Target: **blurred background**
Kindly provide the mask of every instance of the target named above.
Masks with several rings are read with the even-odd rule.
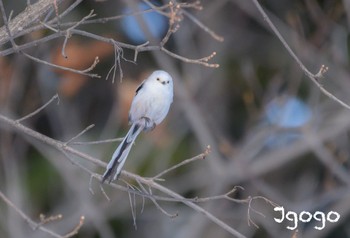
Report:
[[[6,34],[0,34],[0,114],[15,120],[33,112],[58,94],[60,100],[55,100],[42,111],[21,122],[29,128],[59,141],[68,141],[91,124],[96,125],[74,141],[81,142],[96,141],[123,137],[128,129],[128,111],[137,86],[155,69],[167,70],[174,77],[175,93],[174,102],[166,120],[153,131],[140,134],[123,169],[145,177],[152,177],[174,165],[202,153],[209,144],[212,152],[205,159],[185,165],[163,176],[164,180],[160,184],[187,198],[211,198],[199,205],[247,237],[350,237],[349,219],[350,205],[349,142],[350,111],[322,94],[319,88],[309,80],[270,29],[252,1],[240,0],[203,1],[195,2],[89,0],[83,1],[56,0],[40,20],[24,26],[14,33],[14,43],[23,48],[14,49]],[[127,192],[104,185],[109,202],[100,190],[98,181],[70,161],[53,147],[17,132],[14,128],[0,120],[0,190],[18,208],[38,223],[40,213],[48,217],[62,214],[63,218],[44,226],[63,236],[73,230],[82,215],[86,218],[76,237],[93,238],[134,237],[232,237],[232,235],[200,213],[178,202],[159,202],[160,206],[170,214],[178,213],[177,217],[171,218],[158,209],[150,200],[137,196],[133,200]],[[335,96],[350,104],[349,44],[350,12],[350,0],[316,0],[265,0],[260,3],[293,50],[311,72],[317,73],[323,64],[330,68],[319,82]],[[46,233],[32,228],[12,207],[0,200],[0,237],[52,237]],[[298,222],[297,231],[285,228],[294,224],[290,221],[275,222],[281,215],[264,198],[283,207],[287,211],[316,213],[334,211],[340,214],[339,222],[332,223],[326,220],[324,229],[318,230],[313,227],[322,224],[314,219],[308,223]],[[119,142],[93,144],[70,144],[76,149],[107,163]],[[6,14],[13,19],[35,1],[2,1]],[[76,162],[99,174],[105,169],[79,157],[71,156]],[[225,194],[237,185],[243,187],[229,196],[238,200],[214,199],[214,196]],[[66,69],[84,70],[92,65],[97,56],[100,62],[87,73],[101,76],[97,77]],[[250,196],[255,198],[250,203],[237,201]],[[96,15],[77,24],[92,11]],[[169,28],[173,31],[169,38],[165,35]],[[170,7],[180,3],[177,12]],[[2,16],[2,33],[6,32]],[[52,67],[43,61],[63,67]],[[210,56],[207,60],[194,60]],[[125,187],[125,182],[117,182]]]

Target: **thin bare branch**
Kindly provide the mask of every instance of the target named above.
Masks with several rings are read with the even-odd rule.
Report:
[[[214,68],[218,68],[219,66],[219,64],[208,63],[208,61],[212,59],[216,54],[216,52],[214,52],[210,55],[199,59],[190,59],[176,54],[170,51],[163,47],[161,47],[160,50],[172,57],[180,60],[187,63],[190,63],[203,65],[207,67]]]
[[[62,18],[68,14],[76,8],[83,0],[76,0],[74,3],[70,4],[68,8],[63,11],[59,16],[61,18]],[[59,19],[56,17],[50,21],[51,24],[56,23]],[[56,16],[58,13],[58,11],[54,10],[56,11]],[[62,27],[62,22],[61,25]],[[76,23],[72,24],[73,25]]]
[[[0,191],[0,198],[10,207],[26,221],[32,229],[39,229],[39,230],[48,234],[53,237],[58,238],[63,238],[62,236],[52,231],[51,230],[41,226],[37,223],[30,219],[28,215],[27,215],[20,209],[9,199]]]
[[[101,176],[97,174],[90,174],[89,186],[89,190],[92,195],[94,195],[95,194],[93,189],[92,188],[92,182],[95,177],[97,179]],[[109,202],[110,200],[109,196],[108,196],[103,187],[100,182],[99,184],[98,182],[98,185],[102,194],[103,194],[107,201]]]
[[[80,145],[89,145],[100,144],[111,143],[116,142],[120,142],[124,139],[122,138],[113,138],[115,139],[111,139],[101,140],[95,141],[79,142],[74,142],[74,141],[69,144]]]
[[[100,182],[99,184],[100,190],[101,192],[109,203],[110,199],[111,200],[105,191],[102,185],[101,184]]]
[[[96,194],[95,193],[93,189],[92,188],[92,182],[94,177],[92,175],[90,176],[89,185],[89,190],[92,195]]]
[[[163,171],[152,178],[153,179],[158,179],[164,175],[180,167],[192,162],[199,160],[205,159],[207,157],[211,150],[209,145],[208,145],[205,151],[202,153],[198,155],[191,158],[185,160],[180,163],[177,164]]]
[[[248,204],[247,214],[248,220],[247,219],[249,227],[251,223],[252,224],[257,228],[259,228],[259,226],[253,221],[251,217],[251,212],[249,211],[253,211],[257,213],[258,214],[262,215],[263,217],[265,216],[261,213],[257,211],[253,208],[252,208],[251,204],[253,200],[251,198],[247,200],[249,201]]]
[[[23,117],[16,120],[19,123],[30,118],[34,116],[40,112],[44,109],[55,100],[57,99],[57,106],[59,103],[59,97],[57,93],[56,95],[55,95],[46,103],[42,106],[36,110]]]
[[[324,65],[323,64],[317,74],[315,74],[315,78],[317,79],[321,79],[324,78],[324,74],[328,71],[329,68],[326,66]]]
[[[238,203],[247,203],[250,199],[251,198],[243,199],[235,199],[231,197],[233,193],[236,193],[237,189],[245,190],[242,188],[244,187],[236,186],[235,187],[226,193],[225,194],[213,196],[209,197],[201,198],[196,197],[191,199],[187,199],[188,201],[192,201],[198,203],[206,202],[216,200],[223,200],[221,199],[227,200]]]
[[[107,74],[106,79],[107,80],[112,72],[113,72],[112,77],[112,83],[116,82],[115,81],[116,73],[117,69],[119,69],[120,77],[120,82],[122,82],[123,77],[123,73],[121,65],[121,58],[123,58],[123,51],[121,47],[116,43],[118,42],[113,41],[114,53],[114,63],[113,65]]]
[[[138,55],[139,51],[139,49],[143,49],[141,48],[145,47],[149,45],[149,41],[146,41],[146,42],[140,45],[137,45],[134,51],[134,56],[133,61],[136,62],[137,60]]]
[[[248,225],[252,224],[257,228],[259,228],[259,226],[252,220],[251,215],[251,211],[252,211],[257,214],[263,217],[265,217],[266,216],[262,213],[258,211],[252,207],[252,202],[255,200],[262,200],[266,202],[268,204],[274,207],[280,206],[278,204],[262,196],[257,196],[251,197],[250,195],[247,199],[248,203],[247,215],[248,219]]]
[[[133,224],[136,231],[137,230],[136,215],[137,211],[136,213],[136,202],[135,193],[132,193],[132,195],[129,191],[128,193],[130,208],[133,220]],[[134,187],[127,184],[127,187],[130,189],[134,190]]]
[[[78,70],[67,67],[57,65],[44,60],[39,59],[26,53],[23,53],[23,55],[36,62],[44,64],[55,68],[72,72],[88,76],[94,78],[99,78],[101,77],[97,74],[92,74],[87,72],[89,72],[96,67],[96,66],[99,62],[99,58],[97,56],[95,59],[92,65],[86,69],[82,70]]]
[[[311,73],[294,52],[290,47],[281,34],[277,28],[270,19],[258,1],[259,0],[252,0],[255,5],[267,23],[274,33],[278,38],[291,56],[297,63],[301,69],[312,82],[319,88],[322,93],[328,97],[342,106],[350,110],[350,105],[344,102],[340,99],[324,88],[322,84],[319,83],[318,78],[320,78],[319,72],[323,75],[324,72],[328,70],[328,67],[322,65],[319,70],[317,74],[315,74]]]
[[[212,30],[201,22],[199,20],[186,10],[182,10],[182,13],[197,25],[206,32],[214,39],[220,42],[223,42],[225,38],[217,34]]]
[[[69,238],[75,236],[77,233],[78,235],[78,233],[80,229],[83,225],[85,220],[85,217],[83,216],[81,216],[79,222],[75,228],[74,226],[74,229],[70,232],[62,237],[65,238]]]
[[[63,218],[62,214],[60,214],[52,216],[46,217],[44,214],[40,214],[39,219],[40,217],[40,224],[39,222],[35,228],[36,229],[40,226],[44,225],[48,223],[55,222],[53,221],[61,220]]]
[[[136,181],[142,190],[145,194],[149,195],[151,195],[146,198],[149,198],[160,211],[167,216],[171,218],[174,218],[178,216],[178,213],[171,214],[161,207],[157,201],[152,195],[154,194],[152,194],[152,190],[149,186],[149,191],[146,190],[140,181],[136,180]]]
[[[93,124],[91,124],[82,131],[72,138],[66,142],[66,145],[70,144],[71,142],[78,138],[89,130],[93,128],[95,125]]]
[[[64,58],[68,58],[66,54],[65,53],[65,49],[69,38],[71,38],[72,34],[72,30],[76,28],[82,24],[85,21],[96,16],[96,14],[94,14],[94,10],[91,10],[90,13],[75,24],[67,29],[66,32],[65,39],[62,48],[61,53]]]

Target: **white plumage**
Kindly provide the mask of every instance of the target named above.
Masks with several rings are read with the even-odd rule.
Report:
[[[127,134],[114,153],[102,178],[102,183],[106,180],[110,181],[117,179],[120,174],[127,157],[135,140],[141,131],[149,131],[154,129],[156,125],[162,122],[168,112],[173,99],[173,81],[171,76],[166,71],[158,70],[152,73],[147,79],[143,81],[136,91],[136,94],[133,99],[129,113],[129,123],[131,126]]]

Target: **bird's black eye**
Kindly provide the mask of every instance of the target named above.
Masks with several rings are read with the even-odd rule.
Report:
[[[160,78],[157,78],[157,81],[160,81]]]

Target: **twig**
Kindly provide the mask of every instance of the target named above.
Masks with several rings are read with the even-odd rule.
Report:
[[[95,17],[96,15],[95,13],[94,15],[94,10],[91,10],[89,14],[81,19],[81,20],[77,22],[67,29],[66,31],[69,32],[74,29],[81,25],[86,21],[91,18]]]
[[[53,9],[49,10],[44,18],[43,22],[45,22],[43,23],[47,22],[52,15],[53,11]]]
[[[20,209],[15,205],[0,191],[0,197],[6,204],[17,212],[33,229],[37,229],[37,228],[43,232],[44,232],[56,238],[62,238],[62,236],[44,227],[40,226],[41,225],[35,222],[31,219]]]
[[[167,33],[166,34],[161,41],[160,44],[161,47],[165,47],[164,46],[169,40],[172,34],[173,34],[179,29],[179,25],[177,24],[175,25],[171,25],[168,29]]]
[[[260,228],[259,227],[251,218],[250,211],[252,211],[259,215],[263,217],[265,217],[266,216],[262,213],[258,211],[252,207],[252,202],[255,200],[260,199],[264,201],[268,204],[274,207],[280,206],[278,204],[262,196],[256,196],[252,197],[250,196],[247,198],[248,202],[248,208],[247,213],[248,221],[248,225],[253,224],[256,228]]]
[[[71,143],[73,141],[78,138],[96,125],[92,124],[91,124],[82,131],[72,138],[65,143],[67,145]]]
[[[2,192],[1,190],[0,192],[0,196],[3,201],[10,207],[14,209],[30,226],[34,228],[37,224],[33,221],[21,210],[10,201]]]
[[[93,189],[92,188],[92,181],[94,177],[93,175],[90,176],[89,185],[89,190],[92,195],[94,195],[95,194]]]
[[[65,148],[68,146],[64,144],[66,143],[63,143],[63,148],[58,149],[73,165],[75,165],[80,168],[86,172],[91,175],[95,175],[94,174],[92,171],[82,164],[79,163],[74,160],[70,154],[69,155]]]
[[[62,237],[64,238],[68,238],[72,237],[77,234],[78,234],[78,233],[80,229],[83,225],[85,220],[85,217],[83,216],[81,216],[79,222],[75,228],[70,232]]]
[[[315,78],[318,79],[319,79],[323,78],[325,73],[327,72],[329,68],[327,66],[323,65],[322,65],[318,73],[316,75],[315,73]]]
[[[70,6],[60,14],[60,18],[63,18],[65,16],[77,7],[83,0],[76,0],[74,3],[70,4]],[[57,17],[53,19],[49,22],[51,23],[54,23],[58,21]],[[61,22],[61,26],[63,25]],[[72,24],[73,25],[76,23]]]
[[[192,201],[198,203],[206,202],[216,200],[220,200],[224,199],[235,202],[242,203],[247,203],[249,199],[235,199],[230,196],[237,191],[237,189],[245,190],[242,188],[244,187],[236,186],[235,187],[226,193],[221,195],[214,196],[202,198],[195,197],[197,198],[188,199],[186,200]]]
[[[95,141],[79,142],[72,142],[69,144],[80,145],[89,145],[100,144],[109,143],[116,142],[120,142],[124,139],[122,138],[113,138],[115,139],[110,139]]]
[[[133,223],[135,230],[137,230],[136,215],[137,214],[136,207],[136,195],[140,195],[144,201],[144,196],[139,194],[143,194],[142,193],[141,189],[136,186],[133,185],[124,180],[122,180],[126,185],[128,189],[128,193],[130,206],[133,219]],[[135,192],[136,191],[138,192]]]
[[[133,223],[135,230],[137,230],[136,215],[136,202],[135,193],[131,193],[133,194],[133,198],[130,192],[128,192],[129,202],[131,210],[132,217],[133,219]],[[132,189],[133,191],[134,189],[134,187],[133,186],[129,186],[129,184],[127,184],[127,187]]]
[[[58,29],[62,28],[60,26],[60,24],[61,24],[59,11],[58,8],[57,0],[53,0],[53,2],[55,13],[57,24]]]
[[[164,214],[169,217],[171,218],[175,218],[179,215],[178,214],[177,212],[173,214],[172,214],[168,212],[160,206],[156,199],[151,196],[150,198],[149,196],[149,198],[157,208],[158,209]]]
[[[170,51],[163,47],[161,47],[160,50],[172,57],[180,60],[187,63],[190,63],[203,65],[207,67],[214,68],[218,68],[219,66],[219,64],[215,64],[209,63],[207,62],[212,59],[216,54],[216,52],[214,52],[210,55],[199,59],[191,59],[181,56]]]
[[[210,146],[208,145],[205,151],[205,152],[202,153],[198,155],[191,158],[185,160],[180,163],[177,164],[163,171],[152,178],[153,179],[157,179],[170,172],[180,167],[192,162],[199,160],[205,159],[207,157],[211,150]]]
[[[136,62],[137,60],[138,55],[139,51],[139,49],[140,49],[148,45],[149,45],[149,41],[146,41],[146,42],[140,45],[137,45],[134,51],[134,56],[133,61]]]
[[[327,96],[334,101],[346,108],[350,110],[350,105],[344,102],[335,96],[323,87],[323,85],[318,82],[318,79],[323,76],[323,73],[328,70],[328,67],[322,65],[320,69],[317,74],[315,74],[311,73],[301,61],[298,57],[289,46],[279,31],[267,15],[260,4],[259,4],[258,0],[252,0],[255,5],[259,11],[274,33],[278,38],[281,42],[288,52],[297,63],[300,67],[301,69],[312,82],[320,89],[323,94]]]
[[[259,228],[259,227],[252,219],[250,213],[251,210],[263,216],[264,218],[265,216],[261,213],[252,208],[251,204],[253,200],[251,198],[247,201],[249,201],[248,204],[247,214],[248,220],[247,218],[248,224],[249,227],[251,223],[252,224],[257,228]]]
[[[48,29],[56,33],[61,32],[59,30],[51,26],[47,23],[42,21],[39,22]]]
[[[64,41],[62,48],[61,53],[64,58],[68,58],[66,54],[65,55],[65,50],[69,37],[70,39],[72,35],[71,31],[76,28],[80,25],[85,21],[88,19],[92,18],[96,16],[97,15],[92,13],[94,13],[94,10],[91,10],[90,13],[75,24],[67,29]]]
[[[92,184],[93,178],[97,178],[101,176],[97,174],[90,174],[89,186],[89,190],[92,195],[94,195],[95,194],[93,189],[92,188]],[[101,192],[109,203],[110,199],[111,198],[109,198],[101,184],[102,183],[98,183],[98,184]]]
[[[136,180],[136,181],[144,193],[148,195],[151,195],[151,196],[146,197],[149,198],[160,211],[167,216],[171,218],[174,218],[178,216],[178,213],[171,214],[169,213],[164,209],[160,206],[156,199],[152,196],[153,195],[152,192],[151,188],[149,186],[149,191],[147,191],[139,180]]]
[[[42,106],[36,110],[23,117],[16,120],[19,123],[23,121],[24,120],[29,119],[29,118],[34,116],[44,109],[55,100],[57,99],[57,104],[59,104],[59,97],[57,93],[56,95],[55,95],[46,103]]]
[[[94,77],[99,78],[101,77],[97,74],[96,74],[86,73],[89,72],[96,67],[96,66],[99,62],[99,58],[97,56],[95,59],[92,65],[88,68],[84,70],[78,70],[67,67],[61,66],[51,63],[48,62],[35,57],[25,53],[22,54],[24,55],[30,59],[39,63],[41,63],[55,68],[72,72],[88,76],[94,78]]]
[[[173,4],[171,4],[173,2],[170,2],[170,7],[169,22],[169,27],[167,32],[163,38],[160,43],[161,47],[163,47],[168,41],[171,35],[177,31],[179,27],[179,22],[182,21],[182,17],[177,17],[179,9],[172,7]]]
[[[220,42],[223,42],[224,40],[225,39],[221,36],[220,36],[206,26],[191,14],[187,11],[186,10],[182,10],[182,13],[186,16],[197,25],[211,36],[211,37]]]
[[[53,216],[46,217],[44,214],[40,214],[39,219],[40,217],[40,223],[38,223],[36,227],[33,229],[37,229],[38,227],[43,225],[54,221],[60,220],[64,217],[60,214]]]
[[[93,178],[97,178],[101,177],[100,175],[96,174],[90,174],[89,186],[89,190],[92,195],[94,195],[95,194],[92,188],[92,184]],[[99,183],[99,187],[101,192],[109,203],[110,199],[111,198],[109,198],[101,184],[102,183]]]
[[[123,51],[121,47],[116,43],[118,42],[113,41],[114,53],[114,63],[110,70],[108,72],[106,78],[107,81],[110,75],[112,71],[113,72],[112,81],[113,84],[115,81],[117,67],[118,67],[120,74],[120,80],[122,83],[123,73],[121,66],[121,58],[123,58]]]
[[[99,183],[100,190],[101,192],[109,203],[110,199],[106,192],[105,191],[101,183]],[[100,180],[101,182],[101,179]]]

